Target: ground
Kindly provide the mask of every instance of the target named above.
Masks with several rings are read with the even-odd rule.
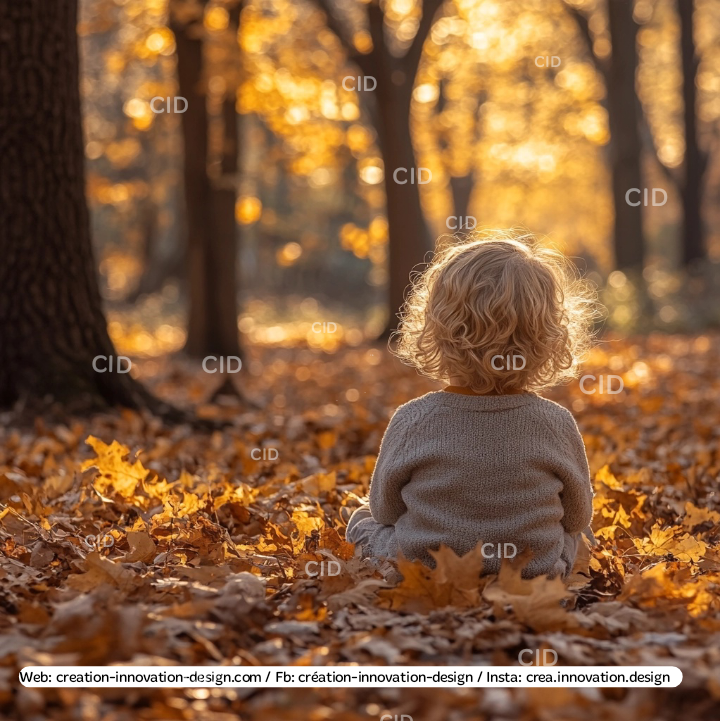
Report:
[[[110,413],[90,419],[42,420],[18,430],[12,413],[0,418],[0,604],[0,701],[9,717],[31,719],[299,719],[355,721],[405,713],[417,721],[476,719],[710,719],[720,710],[720,560],[719,531],[720,335],[694,337],[653,336],[635,341],[605,339],[586,364],[584,374],[622,376],[625,390],[617,395],[583,394],[576,382],[547,394],[573,411],[585,440],[596,489],[594,531],[600,541],[568,581],[520,581],[517,568],[505,567],[499,578],[478,577],[479,562],[442,551],[436,571],[405,563],[401,583],[362,563],[344,540],[345,518],[366,491],[383,431],[396,405],[437,387],[396,362],[383,347],[344,348],[332,353],[306,349],[253,348],[240,375],[245,401],[229,396],[207,403],[220,381],[186,360],[152,359],[136,362],[139,377],[158,395],[229,426],[207,433],[186,425],[171,427],[133,412]],[[520,649],[554,648],[561,664],[670,665],[681,667],[685,679],[677,689],[301,690],[256,689],[48,690],[18,688],[17,671],[28,664],[180,663],[185,664],[516,664]],[[308,577],[307,562],[336,560],[341,570],[337,576]]]

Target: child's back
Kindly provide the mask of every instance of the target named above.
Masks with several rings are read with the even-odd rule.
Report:
[[[587,527],[593,514],[588,468],[583,443],[571,414],[560,406],[531,393],[499,396],[477,396],[441,391],[428,394],[399,407],[386,433],[371,486],[370,503],[373,517],[379,524],[394,526],[397,548],[377,547],[371,541],[366,552],[379,556],[394,556],[397,549],[407,558],[433,563],[427,549],[444,544],[463,556],[483,541],[484,571],[497,574],[502,556],[529,547],[534,554],[524,573],[529,576],[568,572],[575,548],[566,549],[566,534],[577,534]],[[377,545],[387,545],[388,534],[379,534],[375,539]]]

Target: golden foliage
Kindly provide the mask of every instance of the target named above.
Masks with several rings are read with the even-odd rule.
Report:
[[[262,373],[246,375],[246,392],[266,404],[262,411],[201,404],[213,390],[207,377],[165,360],[172,383],[159,380],[157,388],[180,402],[200,403],[198,413],[229,420],[226,430],[205,435],[183,427],[172,429],[130,412],[52,425],[38,421],[33,432],[0,431],[0,571],[9,611],[0,622],[8,650],[0,659],[8,669],[20,663],[12,650],[22,646],[30,657],[72,664],[130,662],[151,656],[156,662],[217,663],[240,657],[246,663],[412,663],[422,655],[437,662],[463,654],[476,662],[515,663],[518,645],[554,647],[564,664],[655,664],[667,657],[687,671],[707,652],[720,615],[720,509],[713,495],[720,464],[714,440],[717,411],[707,400],[708,379],[716,378],[720,338],[706,335],[703,340],[666,336],[628,343],[608,339],[587,364],[588,373],[608,367],[626,379],[641,357],[648,370],[624,397],[585,396],[576,385],[559,388],[553,397],[574,410],[585,439],[595,484],[595,529],[599,544],[581,557],[568,581],[521,578],[522,559],[503,565],[498,576],[483,576],[480,548],[461,558],[445,547],[434,553],[434,569],[401,558],[397,566],[365,563],[344,539],[345,520],[367,490],[380,438],[392,408],[431,387],[375,348],[343,348],[330,357],[317,350],[252,349],[248,369],[256,362]],[[277,460],[253,460],[251,450],[262,447],[278,448]],[[358,388],[362,402],[342,400],[350,382]],[[225,707],[243,711],[245,701],[222,696]],[[160,692],[139,691],[148,703],[159,703]],[[654,409],[638,423],[638,413],[649,403]],[[38,636],[38,623],[49,629]]]

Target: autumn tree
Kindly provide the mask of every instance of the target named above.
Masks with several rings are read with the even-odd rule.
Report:
[[[606,103],[611,138],[609,149],[614,217],[613,245],[616,267],[620,269],[642,271],[646,251],[641,204],[631,206],[625,196],[631,188],[642,188],[641,160],[642,144],[640,129],[639,102],[636,87],[636,74],[638,65],[637,40],[638,25],[633,17],[633,3],[627,0],[607,0],[606,4],[612,52],[608,58],[601,57],[596,50],[588,17],[575,7],[566,3],[579,28],[595,67],[603,78],[606,90]]]
[[[85,192],[84,148],[79,87],[79,66],[77,32],[77,0],[28,0],[20,3],[0,3],[0,13],[3,41],[0,45],[0,139],[3,161],[0,165],[0,191],[2,220],[0,224],[0,293],[0,404],[7,406],[20,399],[55,399],[76,405],[103,401],[135,408],[144,406],[163,413],[169,408],[152,397],[127,373],[99,372],[116,353],[106,327],[96,275]]]
[[[675,186],[680,196],[682,208],[681,233],[681,256],[683,265],[688,266],[699,260],[707,259],[702,218],[702,201],[704,181],[709,162],[709,153],[703,150],[699,141],[697,110],[697,79],[699,63],[694,36],[695,0],[677,0],[676,9],[680,24],[679,43],[679,52],[682,74],[682,84],[684,152],[684,161],[679,173],[660,161],[656,153],[654,153],[666,176]]]
[[[693,32],[694,0],[677,0],[677,9],[680,20],[680,45],[683,80],[682,89],[684,113],[684,129],[685,145],[684,176],[680,184],[683,210],[682,243],[682,257],[684,265],[689,265],[695,261],[706,258],[701,212],[703,179],[708,166],[708,154],[701,149],[698,141],[697,122],[697,74],[699,62],[697,57]]]
[[[463,134],[470,142],[469,146],[457,147],[453,140],[456,129],[450,121],[438,130],[439,143],[447,159],[446,163],[454,213],[457,219],[468,218],[471,198],[476,185],[475,156],[480,133],[480,113],[486,98],[486,92],[468,93],[463,104],[467,106],[462,114],[465,127],[469,126]],[[437,116],[440,120],[446,110],[447,102],[444,90],[444,84],[440,81],[438,95]]]
[[[178,93],[187,100],[187,110],[182,116],[182,129],[184,193],[187,223],[187,255],[189,306],[186,352],[197,357],[208,355],[240,355],[237,322],[237,309],[235,195],[235,174],[237,170],[238,137],[235,107],[235,87],[231,88],[227,99],[222,105],[223,137],[219,172],[213,180],[208,173],[210,119],[208,114],[206,60],[206,32],[203,23],[208,0],[201,0],[192,7],[177,0],[170,4],[170,27],[176,37]],[[229,27],[232,18],[236,37],[240,6],[234,3],[231,16],[225,9]]]
[[[397,312],[403,304],[411,272],[425,260],[426,253],[433,248],[422,209],[419,184],[410,182],[410,169],[418,168],[410,130],[410,112],[413,88],[424,45],[442,0],[422,0],[422,14],[415,35],[404,54],[398,55],[388,31],[385,15],[378,0],[372,0],[364,5],[365,18],[371,41],[371,47],[357,48],[348,27],[338,16],[330,0],[315,0],[326,15],[329,28],[336,34],[350,59],[366,77],[376,78],[377,86],[374,92],[375,103],[368,114],[377,134],[384,167],[384,180],[389,241],[389,287],[390,331],[397,326]],[[407,178],[407,182],[403,184],[396,182],[396,171],[402,168],[407,171],[397,177],[401,181]]]
[[[707,258],[707,251],[702,216],[703,188],[711,154],[701,146],[697,96],[699,60],[694,34],[697,14],[695,0],[677,0],[674,7],[679,26],[677,55],[680,67],[680,91],[682,106],[683,162],[668,163],[661,156],[654,134],[646,117],[643,118],[644,140],[667,181],[676,189],[681,201],[680,238],[680,255],[682,264],[687,267]]]

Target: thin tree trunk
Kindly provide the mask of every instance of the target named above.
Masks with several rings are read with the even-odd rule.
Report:
[[[442,0],[422,0],[422,15],[416,35],[404,56],[398,57],[391,52],[385,36],[385,21],[379,0],[370,0],[366,4],[366,13],[373,49],[369,54],[359,53],[343,27],[343,23],[334,14],[331,0],[315,0],[325,13],[329,27],[336,35],[363,74],[376,78],[375,103],[368,108],[371,121],[377,133],[384,164],[389,242],[388,264],[389,278],[388,296],[390,317],[383,336],[387,336],[398,327],[399,318],[397,314],[404,302],[412,270],[420,270],[432,245],[422,210],[419,185],[417,181],[417,164],[410,134],[410,111],[412,92],[424,44]],[[400,185],[393,177],[395,171],[403,168],[397,179],[408,182]],[[411,182],[411,170],[415,175],[415,183]]]
[[[217,354],[242,355],[238,338],[237,297],[238,226],[235,216],[239,164],[238,159],[240,138],[239,125],[240,117],[236,111],[237,96],[234,84],[228,91],[222,105],[221,115],[222,129],[222,145],[219,168],[219,177],[211,179],[213,226],[214,235],[208,248],[207,283],[211,314],[207,319],[206,350]],[[232,41],[237,50],[237,35],[242,5],[242,0],[230,9],[229,29],[233,36]],[[239,52],[235,52],[235,61],[241,63]]]
[[[236,309],[234,203],[230,207],[229,192],[222,192],[218,198],[212,187],[208,173],[208,118],[206,97],[203,87],[203,49],[202,16],[196,22],[182,24],[174,19],[170,23],[176,39],[179,94],[188,100],[187,111],[181,116],[184,154],[184,181],[187,222],[187,252],[189,295],[189,309],[186,352],[195,357],[211,355],[239,355]]]
[[[705,165],[702,152],[698,143],[696,109],[696,80],[698,65],[693,34],[694,0],[677,0],[677,8],[680,19],[681,39],[681,58],[683,77],[684,124],[685,146],[684,179],[681,189],[683,212],[682,239],[682,257],[684,265],[689,265],[706,257],[701,214],[702,192],[702,181]]]
[[[475,183],[474,173],[472,171],[463,176],[450,176],[450,185],[453,201],[454,211],[459,223],[461,218],[466,225],[469,211],[470,201]]]
[[[48,396],[79,409],[103,401],[137,408],[144,406],[163,412],[170,409],[155,399],[127,373],[98,372],[92,367],[96,356],[117,356],[107,331],[95,269],[85,191],[84,152],[79,85],[79,67],[77,34],[77,0],[0,2],[0,25],[4,37],[0,45],[0,230],[0,402],[5,407],[20,399],[45,400]],[[105,368],[108,361],[99,359],[96,367]]]
[[[611,142],[612,193],[615,213],[614,228],[614,251],[616,268],[641,271],[643,267],[645,254],[642,209],[642,205],[632,206],[627,203],[626,194],[632,188],[642,189],[641,160],[641,146],[635,79],[638,61],[636,44],[637,26],[633,18],[633,4],[627,0],[608,0],[609,25],[612,45],[612,58],[609,66],[606,86]],[[637,202],[638,194],[630,195],[632,202]]]
[[[384,165],[389,242],[388,295],[390,314],[386,334],[395,330],[399,322],[398,312],[404,303],[412,272],[423,268],[427,252],[431,250],[429,235],[421,204],[417,164],[410,134],[409,119],[409,97],[411,90],[389,86],[378,77],[378,107],[380,147]],[[403,184],[396,182],[394,175],[398,168],[397,181],[407,181]],[[413,168],[415,183],[411,181]]]
[[[206,282],[206,249],[209,243],[210,215],[210,189],[207,173],[208,123],[205,94],[202,89],[203,71],[202,17],[195,23],[181,24],[172,17],[170,26],[175,36],[177,61],[178,89],[181,97],[187,99],[187,110],[181,115],[184,192],[187,227],[187,258],[189,307],[186,349],[192,355],[202,354],[204,323],[207,313]]]
[[[213,236],[208,246],[206,287],[209,304],[212,311],[206,319],[205,350],[212,353],[240,355],[237,320],[237,225],[235,217],[236,193],[235,180],[238,168],[238,118],[235,108],[235,92],[223,103],[222,116],[224,127],[223,153],[221,163],[222,174],[211,188],[213,224],[212,228]]]
[[[126,297],[124,302],[131,304],[137,302],[141,296],[160,292],[168,280],[173,279],[184,282],[186,273],[185,262],[185,245],[183,240],[174,239],[172,246],[168,249],[163,246],[158,225],[158,209],[154,203],[150,202],[144,214],[142,222],[143,244],[143,270],[136,288]],[[178,211],[180,215],[184,215],[184,209],[181,202]],[[181,222],[176,225],[182,227]]]

